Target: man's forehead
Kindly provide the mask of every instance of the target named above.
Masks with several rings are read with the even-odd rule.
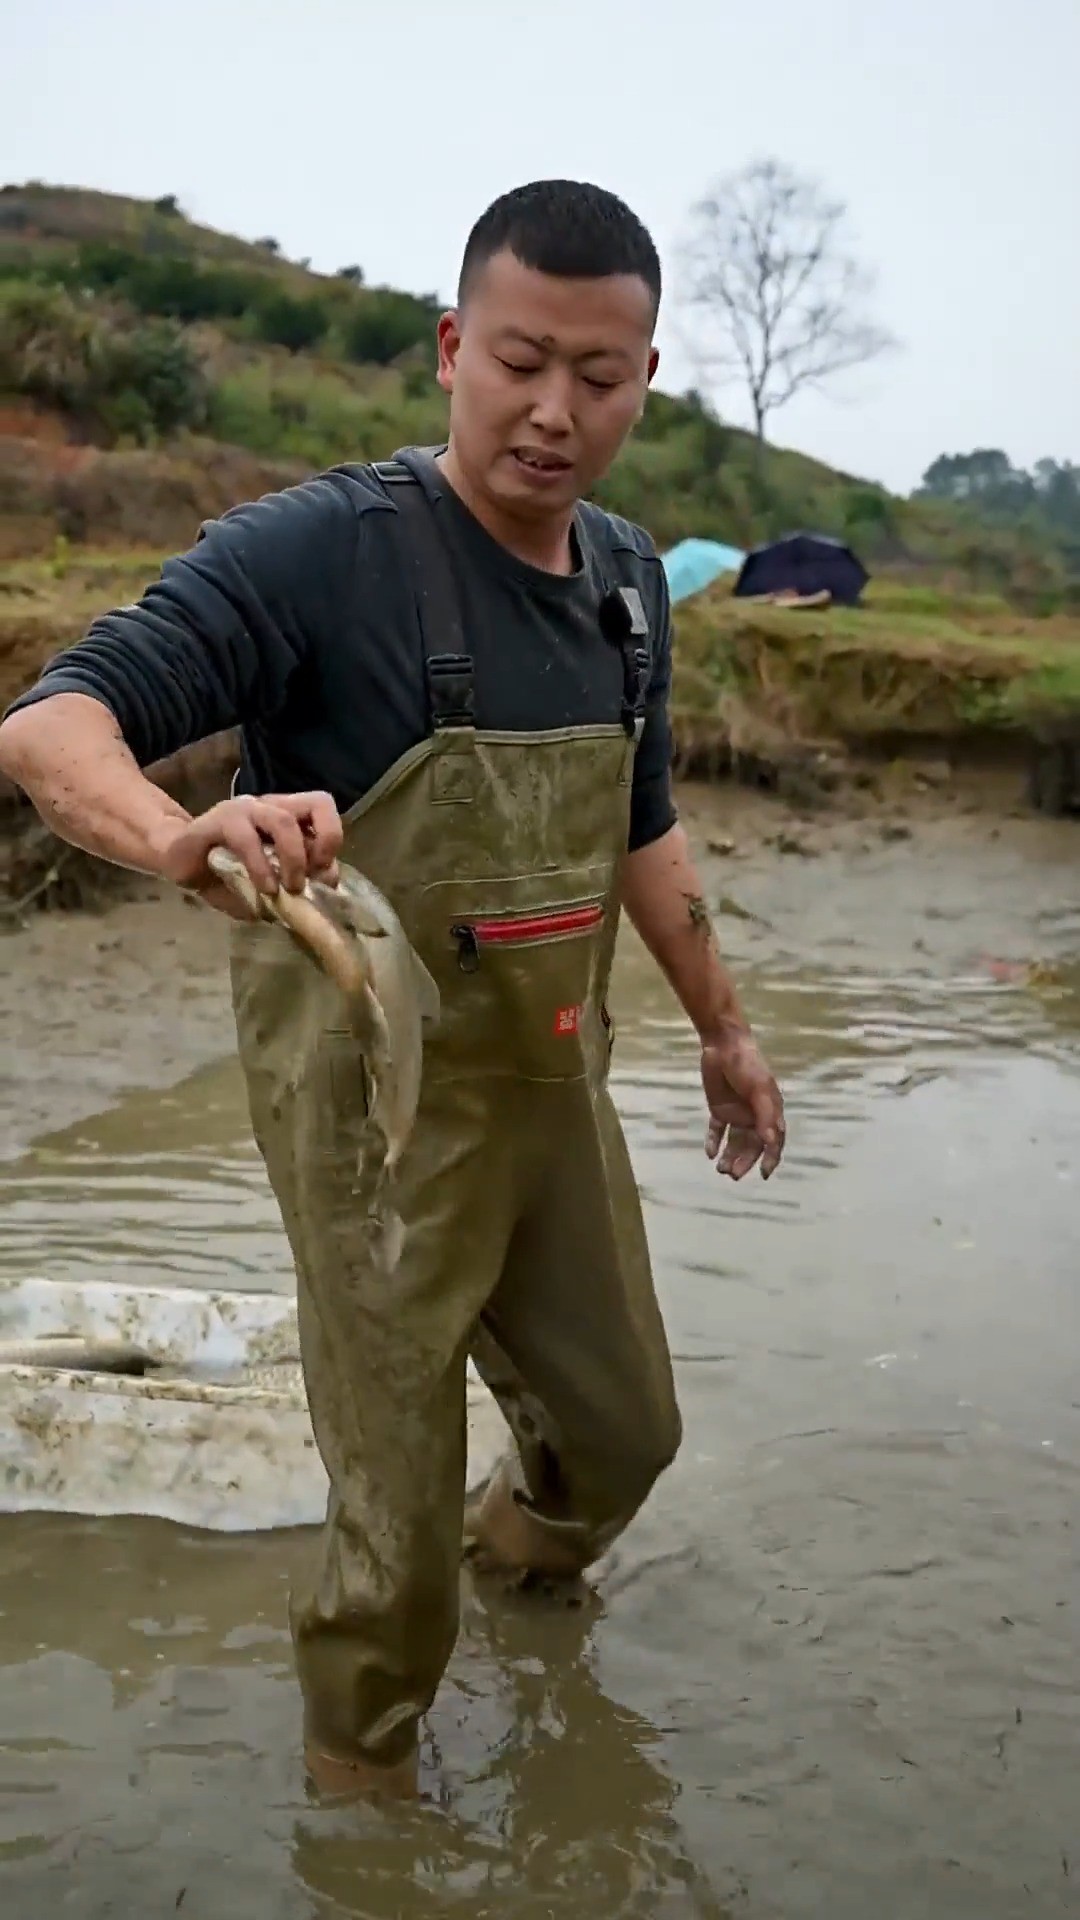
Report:
[[[594,278],[570,278],[548,274],[527,266],[506,249],[486,262],[470,287],[467,304],[475,304],[492,328],[558,351],[573,342],[577,351],[585,350],[579,343],[591,339],[597,352],[616,334],[625,340],[627,333],[651,332],[653,317],[651,295],[644,281],[634,274],[605,275]]]

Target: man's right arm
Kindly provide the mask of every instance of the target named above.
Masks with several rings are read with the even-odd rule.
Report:
[[[234,897],[215,884],[205,861],[211,846],[224,843],[241,856],[257,886],[272,892],[277,880],[262,851],[265,839],[278,851],[284,885],[300,887],[307,872],[331,873],[341,834],[336,807],[326,794],[273,795],[225,801],[196,820],[144,776],[143,767],[220,730],[279,709],[324,610],[342,588],[355,555],[347,536],[355,521],[349,503],[318,483],[249,504],[215,525],[190,553],[169,561],[138,603],[95,621],[82,641],[51,662],[37,684],[15,702],[0,726],[0,769],[25,790],[41,817],[61,837],[108,861],[168,878],[202,892],[210,903],[236,912]]]
[[[126,742],[114,713],[98,699],[83,693],[59,691],[9,714],[0,726],[0,770],[26,791],[44,823],[65,840],[115,864],[150,873],[161,873],[168,843],[191,818],[187,811],[146,778]]]
[[[213,847],[224,845],[240,857],[257,889],[273,895],[280,880],[287,889],[298,892],[310,874],[334,883],[343,827],[331,795],[320,792],[230,798],[194,817],[147,778],[125,742],[115,717],[95,699],[79,693],[60,692],[9,715],[0,726],[0,769],[26,791],[43,821],[62,838],[109,862],[168,879],[236,919],[251,918],[230,888],[217,880],[207,862]],[[267,844],[277,856],[278,873],[267,859]]]

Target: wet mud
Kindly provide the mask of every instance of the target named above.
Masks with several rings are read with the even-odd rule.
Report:
[[[393,1815],[320,1806],[306,1792],[285,1603],[303,1532],[214,1536],[147,1518],[99,1521],[26,1514],[0,1520],[0,1911],[9,1914],[241,1916],[270,1920],[467,1915],[473,1920],[720,1916],[991,1920],[1080,1912],[1077,1797],[1080,1433],[1077,1169],[1080,1165],[1080,828],[927,793],[904,811],[799,817],[747,796],[689,788],[683,797],[718,931],[788,1096],[790,1157],[774,1181],[731,1187],[708,1167],[694,1046],[668,990],[631,935],[617,959],[615,1089],[642,1190],[685,1421],[683,1452],[639,1520],[598,1569],[594,1600],[578,1611],[462,1577],[462,1637],[425,1734],[423,1806]],[[236,1287],[290,1286],[288,1258],[246,1126],[223,977],[224,929],[201,911],[164,900],[124,903],[100,917],[44,918],[4,941],[5,1074],[0,1271]]]

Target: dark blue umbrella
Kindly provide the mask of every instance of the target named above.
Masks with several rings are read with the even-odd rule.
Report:
[[[740,570],[734,589],[735,596],[745,597],[785,591],[806,595],[828,590],[834,603],[855,606],[869,577],[867,570],[848,545],[827,535],[799,532],[759,545],[749,552]]]

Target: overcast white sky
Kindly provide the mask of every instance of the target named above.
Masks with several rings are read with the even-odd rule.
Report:
[[[369,279],[450,297],[471,220],[505,187],[545,174],[591,178],[624,195],[651,227],[667,266],[691,205],[717,174],[769,152],[812,174],[847,204],[860,256],[877,270],[876,317],[902,338],[903,351],[776,415],[772,437],[906,491],[937,452],[1000,444],[1021,465],[1044,455],[1080,458],[1080,0],[749,0],[330,0],[35,0],[31,7],[6,0],[0,175],[9,182],[33,178],[150,196],[173,191],[195,219],[252,238],[268,233],[321,270],[358,260]],[[661,385],[679,390],[689,380],[668,313],[660,322]],[[746,422],[741,394],[720,396],[727,418]]]

